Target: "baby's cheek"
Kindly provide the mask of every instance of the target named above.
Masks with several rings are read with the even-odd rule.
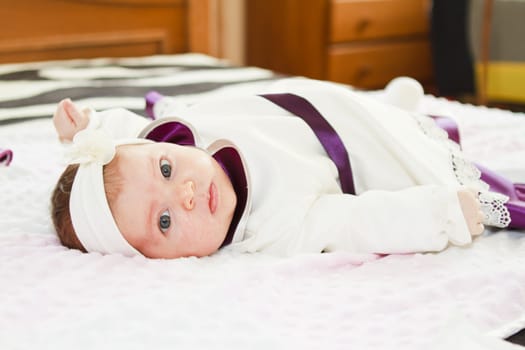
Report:
[[[179,244],[185,245],[184,249],[191,250],[193,255],[200,256],[206,256],[211,254],[216,251],[222,242],[222,241],[213,234],[213,230],[217,228],[217,225],[209,222],[201,216],[195,215],[187,220],[184,225],[184,233],[181,237]]]

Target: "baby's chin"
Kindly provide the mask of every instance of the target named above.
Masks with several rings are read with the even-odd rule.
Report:
[[[220,245],[219,247],[212,249],[204,250],[196,252],[183,254],[175,255],[170,256],[165,258],[169,259],[185,258],[194,257],[201,258],[213,255],[214,254],[219,251]]]

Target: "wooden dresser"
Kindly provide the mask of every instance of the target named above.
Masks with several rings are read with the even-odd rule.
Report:
[[[350,84],[360,88],[381,88],[392,78],[403,75],[414,77],[425,85],[432,84],[432,68],[429,36],[431,0],[249,0],[246,4],[246,63],[274,70],[283,73],[330,80]]]
[[[192,51],[196,52],[211,53],[209,18],[211,0],[30,0],[14,1],[0,0],[0,20],[2,24],[0,32],[0,63],[43,60],[102,57],[137,56],[159,54],[168,54]]]

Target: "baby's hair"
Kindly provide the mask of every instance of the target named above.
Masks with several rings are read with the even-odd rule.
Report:
[[[53,224],[56,232],[62,244],[68,248],[77,249],[86,252],[85,248],[83,247],[74,231],[69,209],[69,202],[72,185],[78,169],[78,164],[72,164],[67,167],[62,174],[59,179],[52,194],[51,201],[51,212]]]
[[[51,214],[54,227],[60,241],[65,246],[72,249],[76,249],[87,252],[78,238],[73,227],[69,207],[71,190],[78,168],[78,164],[72,164],[67,167],[61,175],[53,191],[51,198]],[[112,212],[112,204],[116,199],[122,187],[121,177],[117,167],[118,159],[118,153],[113,160],[103,168],[104,184],[107,199]]]

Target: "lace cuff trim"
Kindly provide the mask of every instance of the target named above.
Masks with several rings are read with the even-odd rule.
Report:
[[[508,201],[508,197],[502,194],[489,191],[489,185],[480,179],[481,173],[474,165],[474,164],[463,157],[458,144],[448,138],[448,134],[442,129],[435,124],[432,118],[424,115],[416,114],[414,116],[422,131],[429,137],[445,145],[449,151],[450,155],[450,162],[457,180],[459,184],[478,190],[481,209],[485,216],[483,223],[485,225],[503,228],[508,226],[510,222],[510,215],[508,209],[503,205]]]

